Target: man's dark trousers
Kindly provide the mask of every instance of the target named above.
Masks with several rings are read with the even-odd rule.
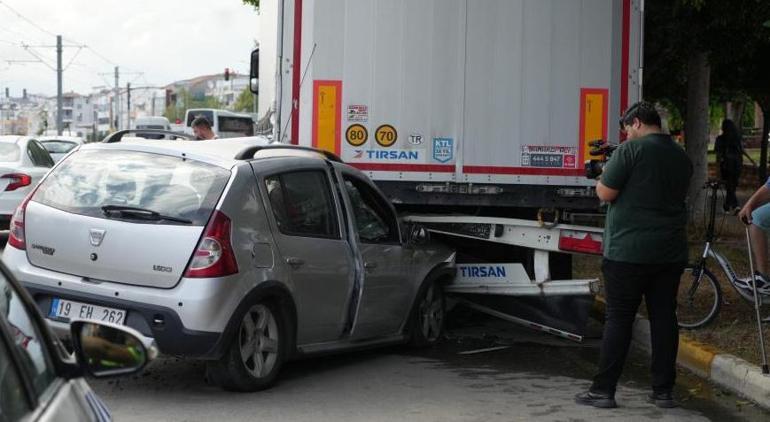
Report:
[[[651,369],[653,391],[657,393],[670,392],[674,385],[676,373],[676,357],[678,349],[678,326],[676,316],[676,300],[679,282],[685,264],[637,264],[621,262],[604,259],[602,263],[605,284],[606,304],[606,317],[598,372],[595,376],[590,391],[614,396],[616,386],[624,365],[632,336],[632,330],[636,312],[644,296],[650,321],[652,352],[652,364]]]

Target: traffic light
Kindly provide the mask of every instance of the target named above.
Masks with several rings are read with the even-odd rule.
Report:
[[[225,68],[224,75],[224,79],[225,81],[229,81],[230,74],[230,70],[229,68]]]

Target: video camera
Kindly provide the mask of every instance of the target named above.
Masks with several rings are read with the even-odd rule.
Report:
[[[620,145],[616,144],[612,144],[608,143],[602,139],[592,141],[588,143],[591,148],[588,155],[600,158],[586,160],[584,164],[586,178],[595,179],[600,176],[607,161],[616,148]]]

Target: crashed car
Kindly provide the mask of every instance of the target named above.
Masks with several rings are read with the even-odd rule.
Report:
[[[446,304],[441,286],[454,277],[454,253],[445,246],[431,243],[423,227],[405,227],[390,203],[365,175],[323,151],[284,145],[267,145],[267,139],[247,138],[205,141],[132,140],[84,145],[65,158],[20,205],[13,216],[4,261],[28,289],[53,327],[64,328],[70,318],[87,318],[130,326],[158,345],[161,353],[205,359],[210,379],[229,390],[255,391],[272,385],[284,363],[298,357],[408,342],[427,346],[441,339]]]

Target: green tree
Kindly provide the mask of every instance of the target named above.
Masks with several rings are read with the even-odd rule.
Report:
[[[259,9],[259,6],[260,0],[242,0],[244,4],[254,6],[255,9]]]
[[[757,40],[762,25],[768,18],[766,0],[732,0],[728,2],[716,0],[648,0],[646,8],[645,55],[645,98],[657,101],[665,100],[676,108],[684,119],[686,149],[695,169],[688,196],[691,204],[700,204],[701,188],[707,175],[707,163],[706,156],[709,139],[710,108],[712,89],[718,99],[739,98],[744,85],[738,75],[748,62],[755,60]],[[724,75],[731,71],[732,77]]]
[[[768,147],[768,136],[770,136],[770,79],[766,75],[770,74],[770,36],[763,42],[759,43],[755,52],[755,59],[750,62],[744,70],[743,80],[746,91],[759,105],[762,111],[763,119],[763,126],[761,134],[761,144],[759,176],[759,183],[764,182],[767,177]]]
[[[214,97],[208,96],[192,96],[189,91],[185,89],[181,89],[176,93],[177,99],[175,104],[170,104],[162,114],[172,122],[176,121],[176,119],[184,119],[186,110],[193,108],[211,108],[218,109],[223,108],[223,104]]]
[[[240,112],[252,112],[254,108],[254,103],[256,100],[255,96],[248,87],[241,92],[232,107],[233,111]]]

